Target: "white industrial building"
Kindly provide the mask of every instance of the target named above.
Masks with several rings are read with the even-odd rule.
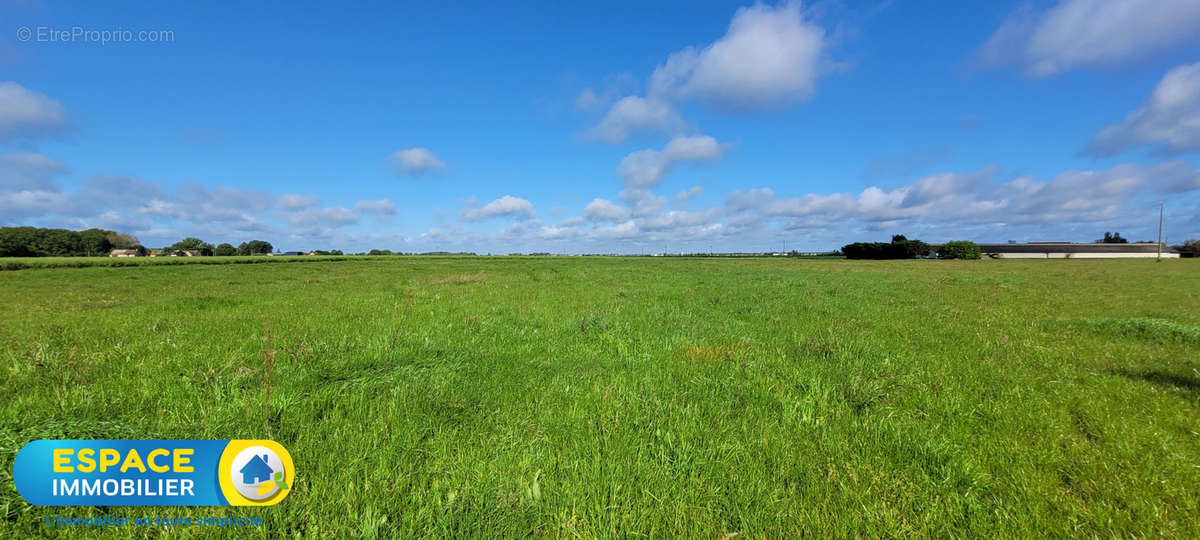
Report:
[[[1029,242],[1031,243],[978,244],[984,258],[1023,259],[1092,258],[1158,258],[1160,247],[1157,243],[1081,243],[1059,242]],[[1160,249],[1162,258],[1180,258],[1180,253],[1164,245]]]

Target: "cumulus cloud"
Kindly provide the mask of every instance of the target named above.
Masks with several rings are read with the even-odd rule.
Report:
[[[700,196],[703,192],[703,188],[700,186],[694,186],[686,190],[683,190],[677,193],[676,198],[677,200],[686,201],[693,199]]]
[[[615,102],[598,124],[587,133],[592,139],[610,143],[623,142],[635,132],[642,130],[664,133],[673,133],[681,131],[685,124],[672,104],[662,100],[632,96],[628,96]]]
[[[385,216],[397,214],[397,210],[394,203],[389,199],[369,201],[371,200],[359,201],[355,204],[355,209],[366,214],[371,214],[379,216]]]
[[[895,222],[975,224],[1033,223],[1056,224],[1097,221],[1118,216],[1129,202],[1142,193],[1170,193],[1200,188],[1200,173],[1191,165],[1179,161],[1151,166],[1124,164],[1103,170],[1085,171],[1066,171],[1048,180],[1020,177],[1004,182],[994,182],[995,171],[992,167],[971,173],[947,173],[928,176],[902,187],[888,191],[874,186],[866,188],[857,196],[845,193],[827,194],[812,194],[777,201],[768,209],[772,215],[799,218],[818,218],[828,220],[855,220],[861,222]]]
[[[757,188],[744,191],[736,189],[726,196],[725,203],[725,209],[729,212],[740,212],[758,209],[765,206],[775,198],[775,193],[771,188]]]
[[[17,224],[12,219],[34,216],[40,216],[59,213],[70,201],[69,195],[54,191],[34,190],[23,190],[9,193],[0,193],[0,223],[7,225]]]
[[[643,217],[655,214],[659,212],[667,205],[667,199],[644,189],[629,188],[621,191],[618,195],[618,199],[631,206],[631,215],[634,217]]]
[[[757,108],[803,101],[811,96],[821,71],[821,57],[826,44],[825,30],[807,19],[799,2],[787,2],[776,6],[760,4],[741,8],[734,15],[724,36],[707,46],[700,49],[690,47],[670,55],[665,63],[657,67],[650,79],[648,95],[676,100],[695,98],[722,106],[741,108]]]
[[[316,228],[321,229],[353,224],[358,221],[359,215],[352,210],[339,206],[304,210],[292,214],[289,219],[290,224],[296,227],[311,229]]]
[[[278,202],[279,206],[286,210],[301,210],[317,206],[320,202],[319,197],[310,195],[288,194],[284,194],[279,197]]]
[[[0,82],[0,143],[57,133],[65,130],[68,124],[68,116],[64,107],[56,101],[40,93],[33,91],[13,82]]]
[[[462,218],[466,221],[481,221],[501,217],[506,217],[518,219],[528,219],[534,217],[534,209],[532,203],[525,199],[506,195],[478,208],[463,209]]]
[[[237,226],[255,226],[274,204],[274,197],[263,191],[224,187],[209,188],[200,184],[191,183],[180,186],[176,195],[167,195],[159,184],[150,184],[145,187],[145,194],[139,197],[133,196],[131,191],[122,192],[129,195],[130,200],[148,201],[136,211],[140,214],[177,219],[194,223],[212,224],[219,223]]]
[[[708,225],[719,215],[719,210],[713,208],[699,211],[670,211],[660,214],[646,217],[637,221],[639,229],[645,231],[675,231]]]
[[[41,154],[33,153],[9,153],[0,155],[0,191],[20,191],[24,190],[43,191],[57,191],[58,187],[51,178],[67,171],[67,166]]]
[[[618,205],[606,199],[597,198],[586,205],[583,211],[583,217],[588,220],[594,222],[623,222],[629,219],[631,212],[628,208]]]
[[[1174,153],[1200,151],[1200,62],[1175,68],[1166,73],[1156,86],[1147,101],[1127,116],[1122,122],[1107,127],[1097,134],[1087,149],[1086,153],[1097,156],[1109,156],[1140,146],[1150,146],[1163,153]]]
[[[1055,75],[1073,69],[1128,61],[1142,57],[1154,51],[1196,40],[1200,33],[1200,3],[1190,0],[1065,0],[1045,10],[1037,10],[1027,5],[1014,11],[978,51],[979,60],[986,65],[1022,64],[1028,75],[1040,77]]]
[[[738,9],[733,16],[724,36],[703,47],[688,47],[672,54],[650,74],[646,96],[630,95],[615,102],[597,125],[587,132],[592,139],[613,143],[621,142],[637,131],[649,131],[677,135],[686,127],[677,110],[678,103],[694,100],[725,109],[751,110],[786,105],[806,100],[814,93],[817,81],[823,72],[823,59],[828,42],[825,30],[810,19],[797,0],[774,5],[757,4]],[[595,106],[602,102],[594,92],[584,91],[577,99],[577,105]]]
[[[291,194],[278,196],[259,190],[188,183],[169,190],[165,184],[122,175],[96,175],[83,178],[73,190],[64,189],[49,176],[66,172],[66,166],[40,154],[15,153],[0,155],[0,225],[30,225],[79,229],[97,227],[133,234],[147,246],[163,245],[187,236],[196,236],[214,242],[235,242],[264,237],[276,242],[296,242],[301,248],[314,241],[335,237],[340,228],[358,222],[360,212],[377,214],[388,211],[383,201],[364,201],[365,205],[353,211],[342,207],[315,208],[319,199],[310,195]]]
[[[399,173],[411,175],[419,175],[439,170],[445,167],[445,163],[438,158],[433,152],[425,148],[409,148],[396,151],[390,156]]]
[[[657,185],[670,171],[676,162],[687,161],[698,163],[717,160],[729,146],[718,142],[712,136],[693,136],[691,137],[678,137],[672,140],[660,151],[650,149],[638,151],[628,154],[617,167],[617,173],[628,188],[648,188]]]
[[[636,222],[632,220],[629,220],[621,223],[597,229],[591,234],[592,238],[601,240],[608,239],[627,239],[637,237],[641,232]]]
[[[583,110],[589,110],[603,105],[604,101],[602,97],[597,94],[592,88],[586,88],[577,95],[575,102],[577,108]]]
[[[627,72],[623,72],[607,75],[598,88],[588,87],[583,89],[576,95],[575,102],[576,108],[584,111],[600,109],[611,104],[619,97],[633,93],[639,88],[640,83],[635,76]]]

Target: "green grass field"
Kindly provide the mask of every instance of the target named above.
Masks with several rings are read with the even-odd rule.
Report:
[[[1192,261],[887,261],[637,258],[395,258],[297,264],[55,268],[0,272],[0,395],[0,537],[154,535],[162,530],[46,529],[39,522],[45,515],[261,515],[267,523],[256,536],[413,536],[700,537],[878,536],[1200,536],[1200,266]],[[288,499],[269,508],[39,508],[21,501],[11,482],[12,458],[23,444],[40,438],[271,438],[284,443],[296,460],[298,478]],[[194,537],[222,532],[183,530],[178,536]]]

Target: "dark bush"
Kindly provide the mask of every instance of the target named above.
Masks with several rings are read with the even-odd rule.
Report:
[[[908,259],[926,256],[932,251],[929,245],[919,240],[910,240],[902,235],[894,235],[891,243],[876,242],[864,243],[855,243],[843,246],[842,253],[849,259],[874,259],[878,260],[891,259]]]
[[[981,251],[978,245],[970,241],[951,241],[944,244],[938,251],[938,257],[941,259],[981,259]]]

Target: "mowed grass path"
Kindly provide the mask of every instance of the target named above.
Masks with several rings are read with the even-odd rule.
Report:
[[[164,531],[42,528],[44,515],[262,515],[267,523],[258,536],[581,536],[785,537],[799,535],[1200,536],[1200,265],[1192,261],[808,261],[779,259],[400,258],[300,264],[47,269],[0,272],[0,514],[0,537],[143,535]],[[18,498],[9,475],[17,448],[39,438],[275,438],[295,457],[299,477],[286,501],[266,509],[132,508],[36,508]],[[183,530],[177,536],[207,536],[221,531]]]

